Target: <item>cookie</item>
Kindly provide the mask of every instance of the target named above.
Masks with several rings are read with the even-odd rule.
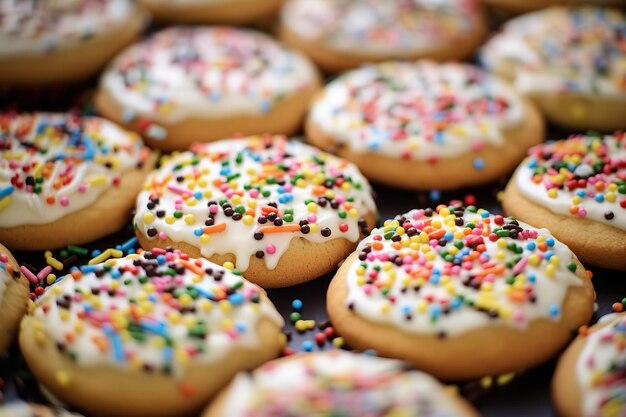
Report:
[[[103,76],[95,101],[98,109],[104,116],[141,133],[149,145],[166,150],[184,150],[194,142],[203,142],[230,137],[236,134],[246,135],[263,133],[290,134],[298,130],[312,96],[321,83],[316,70],[307,58],[282,46],[267,35],[255,31],[225,27],[174,27],[158,32],[150,38],[127,49],[113,62]]]
[[[269,18],[279,10],[284,0],[139,0],[140,4],[149,10],[155,20],[164,22],[197,23],[246,24]]]
[[[270,362],[250,373],[239,373],[204,413],[204,417],[234,417],[315,416],[324,417],[337,416],[348,417],[397,415],[401,416],[460,417],[479,416],[466,401],[448,391],[429,375],[410,369],[400,361],[335,350],[287,357]]]
[[[287,44],[304,52],[326,72],[336,72],[358,67],[364,63],[377,62],[393,59],[411,59],[428,58],[440,60],[460,60],[470,57],[485,36],[487,30],[480,5],[477,0],[446,0],[434,2],[426,0],[389,0],[385,1],[371,0],[290,0],[283,7],[278,37]]]
[[[410,361],[419,369],[447,380],[469,379],[515,371],[542,363],[557,353],[569,340],[573,330],[589,321],[593,312],[594,292],[590,279],[572,252],[545,229],[536,229],[523,223],[472,206],[464,207],[459,202],[435,209],[416,209],[387,222],[360,242],[358,249],[345,261],[330,284],[327,295],[328,312],[335,329],[351,347],[362,349],[373,349],[381,355]]]
[[[548,228],[555,236],[569,247],[583,262],[606,268],[626,270],[626,163],[626,136],[622,131],[611,135],[599,135],[595,134],[577,135],[564,140],[543,144],[531,149],[528,157],[519,167],[506,188],[502,202],[505,212],[535,226]]]
[[[555,405],[559,415],[570,417],[593,417],[598,416],[617,417],[626,415],[626,313],[608,315],[601,319],[599,324],[594,325],[584,334],[579,336],[568,348],[560,359],[553,379],[552,392]]]
[[[39,250],[60,248],[72,244],[82,244],[101,238],[122,228],[128,221],[134,198],[147,174],[153,168],[155,157],[142,144],[139,136],[101,118],[57,113],[38,113],[26,114],[0,113],[0,241],[13,250]]]
[[[0,407],[0,417],[83,417],[82,415],[70,412],[66,410],[57,407],[53,408],[39,404],[22,402],[23,401],[10,401],[9,403]]]
[[[52,0],[30,1],[8,0],[0,3],[0,84],[10,84],[27,86],[45,84],[74,82],[95,75],[113,56],[137,37],[144,26],[145,16],[134,4],[131,0]]]
[[[19,322],[26,311],[27,304],[30,292],[27,279],[21,274],[19,265],[7,248],[0,244],[0,308],[2,312],[0,315],[0,355],[7,350],[17,333],[18,326]]]
[[[482,0],[484,4],[494,8],[500,11],[519,13],[527,12],[544,9],[553,6],[577,6],[586,5],[609,6],[618,6],[623,5],[622,0]]]
[[[276,136],[267,135],[195,145],[188,151],[163,160],[159,169],[147,178],[143,191],[138,195],[134,222],[139,242],[143,248],[175,246],[194,256],[203,256],[219,264],[230,262],[250,280],[266,288],[282,287],[308,281],[331,271],[356,247],[357,242],[375,224],[376,208],[372,198],[370,186],[355,166],[346,161],[299,142]]]
[[[510,171],[524,156],[527,149],[543,140],[543,123],[538,111],[505,83],[474,66],[462,64],[439,64],[429,61],[391,62],[366,66],[344,74],[326,86],[313,105],[306,123],[306,134],[311,143],[324,149],[331,150],[355,163],[369,179],[395,187],[411,189],[449,189],[489,182]]]
[[[623,34],[626,27],[626,14],[619,10],[588,6],[590,7],[556,7],[524,15],[507,22],[502,28],[484,47],[481,54],[481,60],[490,70],[512,82],[517,90],[533,100],[551,122],[568,129],[580,130],[593,129],[608,132],[626,128],[626,50],[623,46]]]
[[[284,342],[281,330],[283,320],[261,289],[245,280],[235,271],[231,271],[202,259],[193,259],[180,252],[156,249],[99,264],[84,266],[54,283],[30,309],[21,326],[19,341],[24,358],[37,379],[58,398],[81,410],[99,415],[134,416],[158,416],[187,415],[202,408],[238,371],[253,368],[277,356]]]

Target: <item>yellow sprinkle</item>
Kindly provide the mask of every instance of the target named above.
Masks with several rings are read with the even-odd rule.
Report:
[[[188,294],[185,293],[181,295],[180,296],[178,299],[181,305],[182,306],[186,306],[190,305],[193,300],[191,296]]]
[[[319,226],[315,223],[309,225],[310,227],[310,232],[313,233],[317,233],[319,230]]]
[[[253,217],[249,215],[245,215],[244,217],[243,215],[242,222],[246,225],[251,225],[254,223],[254,219]]]
[[[232,196],[231,199],[232,202],[237,205],[240,204],[241,200],[241,197],[237,194],[236,194]]]
[[[167,215],[165,218],[165,222],[170,225],[174,223],[176,219],[175,218],[173,215]]]
[[[210,242],[212,236],[204,234],[200,236],[200,239],[201,243],[205,244]]]
[[[489,376],[485,376],[487,377],[483,377],[480,382],[481,386],[485,389],[490,389],[493,383],[493,378]]]
[[[548,277],[552,277],[555,275],[556,269],[555,265],[551,264],[548,264],[545,269],[545,273]]]
[[[195,222],[195,216],[192,214],[187,214],[184,219],[186,224],[189,225],[193,225]]]
[[[614,192],[607,192],[605,196],[606,201],[611,202],[611,203],[616,201],[616,196]]]
[[[88,263],[90,265],[101,263],[108,259],[112,256],[111,249],[107,249],[99,255],[91,259]]]
[[[223,267],[229,270],[233,270],[234,268],[234,264],[232,262],[228,261],[227,261],[223,263]]]
[[[307,330],[307,326],[304,320],[297,320],[294,325],[297,331],[302,332],[306,331]]]
[[[0,200],[0,211],[4,210],[12,201],[12,200],[11,196],[7,196]]]
[[[91,186],[98,186],[105,185],[107,181],[107,177],[104,175],[96,175],[98,176],[93,176],[87,179],[86,182]]]
[[[333,347],[339,348],[343,347],[344,343],[344,339],[341,337],[337,337],[332,340]]]
[[[223,300],[219,302],[219,306],[221,310],[225,313],[230,313],[232,310],[232,305],[229,301],[225,300]]]
[[[500,375],[497,378],[497,384],[501,386],[504,385],[508,384],[511,380],[512,381],[515,376],[515,373],[513,372],[509,373],[508,373]]]
[[[68,372],[66,371],[57,371],[55,376],[58,383],[62,386],[67,386],[70,382],[70,376]]]
[[[556,198],[558,194],[556,189],[553,188],[548,191],[548,196],[551,198]]]
[[[51,266],[55,269],[60,271],[61,270],[63,269],[63,263],[56,259],[51,256],[47,257],[46,258],[46,263]]]
[[[229,319],[225,319],[221,321],[221,326],[223,330],[228,330],[232,328],[233,326],[233,321]]]
[[[560,263],[560,258],[556,255],[555,255],[550,258],[550,263],[555,266],[558,266]]]
[[[311,202],[307,204],[307,211],[313,213],[317,212],[317,208],[318,208],[317,204],[313,202]]]
[[[59,318],[63,321],[68,321],[70,317],[70,314],[68,310],[62,309],[61,309],[58,314],[59,314]]]

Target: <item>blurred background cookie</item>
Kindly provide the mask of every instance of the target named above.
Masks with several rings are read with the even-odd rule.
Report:
[[[428,374],[407,368],[405,362],[339,351],[321,353],[302,354],[269,362],[251,373],[239,373],[208,408],[203,417],[242,417],[247,416],[264,417],[287,416],[334,416],[351,417],[392,415],[403,416],[474,417],[478,415],[468,403],[460,397],[447,390]]]
[[[279,38],[289,45],[301,50],[309,56],[323,69],[330,73],[357,67],[363,63],[376,62],[392,59],[407,59],[430,58],[439,60],[462,59],[470,57],[485,35],[487,30],[479,3],[475,0],[445,0],[441,1],[423,0],[289,0],[282,9]]]
[[[34,85],[73,82],[95,75],[115,54],[134,40],[144,26],[146,16],[129,0],[8,0],[0,2],[0,85],[5,84],[29,86]]]
[[[98,415],[135,416],[161,416],[186,415],[199,410],[240,370],[251,369],[276,356],[285,341],[281,337],[282,319],[262,290],[234,273],[203,259],[193,259],[177,251],[156,250],[109,261],[103,264],[87,265],[60,279],[31,308],[21,325],[20,348],[29,368],[41,383],[60,399],[81,410]]]
[[[127,223],[136,193],[140,190],[144,177],[152,168],[156,159],[144,145],[136,133],[126,131],[105,119],[60,113],[0,113],[0,157],[0,241],[13,250],[42,250],[89,242],[117,231]]]
[[[593,312],[594,290],[584,268],[567,246],[553,238],[546,229],[537,229],[510,218],[506,218],[472,206],[466,207],[456,203],[448,207],[441,205],[436,209],[417,209],[388,221],[359,243],[359,247],[342,265],[330,284],[327,295],[327,310],[334,327],[350,346],[360,349],[373,349],[380,355],[410,361],[419,369],[447,380],[469,379],[515,371],[540,364],[556,354],[571,339],[572,331],[590,320]]]
[[[488,182],[510,171],[524,156],[527,149],[543,140],[543,122],[537,110],[504,82],[474,66],[448,63],[438,64],[431,61],[391,62],[365,66],[342,75],[328,84],[314,102],[306,123],[306,134],[311,143],[353,161],[369,179],[394,187],[413,189],[449,189]]]
[[[284,0],[138,0],[140,4],[150,11],[155,20],[162,22],[193,23],[244,24],[257,22],[272,17],[279,10]]]
[[[626,415],[626,313],[609,315],[601,318],[599,323],[583,331],[560,358],[553,380],[552,390],[555,406],[559,414],[563,416],[621,416]]]
[[[204,142],[233,136],[265,133],[290,134],[298,131],[312,96],[320,87],[320,80],[316,70],[306,57],[283,46],[265,34],[256,31],[223,27],[175,27],[166,29],[124,51],[109,67],[102,77],[96,103],[98,111],[105,116],[127,127],[140,132],[151,146],[166,150],[183,150],[196,141]]]
[[[331,271],[356,247],[357,241],[368,233],[375,223],[376,209],[369,184],[353,164],[300,142],[268,135],[196,145],[189,150],[162,161],[160,169],[149,176],[138,198],[134,223],[140,245],[145,248],[175,246],[194,256],[203,256],[219,264],[230,262],[249,280],[267,288],[282,287],[308,281]]]
[[[504,24],[500,31],[483,47],[481,57],[483,64],[492,71],[513,83],[516,89],[534,101],[549,121],[565,128],[579,130],[593,129],[603,131],[611,131],[626,128],[626,49],[624,45],[624,34],[626,30],[626,14],[616,9],[593,7],[555,7],[518,17]]]
[[[546,227],[560,240],[576,253],[583,262],[607,268],[626,269],[626,171],[626,136],[622,131],[611,135],[590,134],[573,136],[567,139],[540,145],[531,149],[528,157],[520,166],[507,186],[502,203],[506,213],[538,227]]]

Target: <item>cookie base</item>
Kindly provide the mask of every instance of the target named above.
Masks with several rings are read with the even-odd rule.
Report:
[[[28,281],[24,276],[20,274],[20,280],[11,279],[8,283],[3,296],[0,302],[0,335],[0,354],[4,353],[8,348],[17,334],[20,320],[26,311],[30,294],[30,290]],[[0,244],[0,251],[9,257],[9,262],[15,270],[19,271],[19,264],[6,247]]]
[[[160,0],[140,0],[141,5],[148,10],[156,21],[163,22],[194,23],[230,24],[234,25],[252,23],[269,18],[278,12],[284,0],[232,0],[227,2],[211,4],[211,2],[182,3],[174,1]]]

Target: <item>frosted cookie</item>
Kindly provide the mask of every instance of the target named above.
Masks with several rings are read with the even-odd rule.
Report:
[[[403,362],[341,351],[330,351],[321,353],[302,354],[272,361],[250,373],[239,373],[204,413],[204,417],[243,417],[247,416],[264,417],[286,416],[299,417],[311,416],[322,417],[338,416],[347,417],[379,417],[395,415],[400,416],[444,417],[479,416],[466,401],[448,391],[429,375],[407,368]]]
[[[33,85],[75,81],[95,75],[116,53],[135,39],[144,26],[145,17],[130,0],[2,0],[0,4],[0,84]]]
[[[13,250],[38,250],[59,248],[72,244],[87,243],[117,231],[127,223],[135,195],[139,191],[146,174],[153,168],[154,158],[136,133],[126,131],[105,119],[57,113],[40,113],[26,114],[0,113],[0,241]]]
[[[407,59],[430,58],[440,60],[458,60],[470,57],[482,40],[487,30],[479,3],[475,0],[386,0],[289,0],[283,8],[279,36],[284,42],[306,53],[325,71],[335,72],[357,67],[364,63],[396,59]]]
[[[261,289],[245,280],[240,275],[202,259],[192,259],[179,251],[155,250],[80,268],[53,284],[32,307],[22,323],[19,338],[21,350],[30,369],[38,380],[58,398],[85,412],[101,415],[132,416],[158,416],[187,415],[199,409],[240,370],[251,369],[276,356],[283,344],[281,329],[283,320]]]
[[[417,209],[388,221],[360,243],[356,251],[343,264],[330,284],[327,296],[328,314],[335,328],[350,346],[360,349],[374,349],[381,355],[410,361],[419,369],[444,379],[467,379],[515,371],[544,362],[558,352],[569,340],[573,330],[588,322],[593,312],[594,290],[586,272],[573,253],[563,244],[552,237],[546,229],[536,229],[523,223],[471,206],[466,208],[456,203],[449,207],[441,205],[436,209]]]
[[[160,169],[149,176],[137,200],[134,222],[140,244],[145,248],[175,246],[194,256],[203,256],[217,263],[231,262],[249,280],[267,288],[282,287],[313,279],[331,271],[355,248],[358,240],[367,233],[375,223],[376,209],[369,184],[354,165],[310,146],[278,136],[259,136],[194,145],[191,150],[162,161]]]
[[[546,143],[533,148],[529,152],[529,156],[519,167],[507,186],[502,203],[507,213],[538,227],[546,227],[560,240],[576,253],[583,262],[602,267],[626,270],[626,172],[626,136],[622,131],[611,135],[602,136],[591,134],[573,136],[565,140]]]
[[[271,17],[279,10],[284,0],[138,0],[142,5],[148,9],[154,18],[158,21],[188,23],[209,23],[242,24],[251,23]]]
[[[429,61],[411,62],[391,62],[363,67],[344,74],[326,86],[314,103],[306,124],[307,138],[315,145],[335,152],[357,164],[368,178],[391,186],[412,189],[449,189],[488,182],[510,171],[524,156],[527,149],[543,140],[543,125],[537,110],[503,82],[475,67],[461,64],[439,64]]]
[[[516,89],[533,100],[551,122],[569,129],[611,131],[626,128],[626,50],[623,45],[626,28],[626,15],[621,10],[593,7],[570,8],[555,7],[521,16],[506,23],[499,32],[483,48],[481,57],[484,64],[491,70],[512,82]]]
[[[559,361],[553,380],[552,392],[556,408],[560,415],[570,417],[618,417],[626,415],[626,314],[617,314],[603,317],[600,322],[589,329],[587,334],[580,335],[565,352]]]
[[[313,93],[319,88],[320,80],[316,70],[307,58],[284,47],[266,35],[255,31],[223,27],[177,27],[164,30],[124,51],[109,67],[102,78],[95,105],[103,115],[141,133],[149,145],[167,150],[185,149],[194,142],[202,142],[245,134],[275,133],[286,134],[295,133],[299,128]]]
[[[0,244],[0,310],[2,313],[0,315],[0,355],[6,351],[15,337],[16,336],[19,322],[26,311],[27,304],[30,292],[27,279],[21,274],[19,265],[7,248]]]

